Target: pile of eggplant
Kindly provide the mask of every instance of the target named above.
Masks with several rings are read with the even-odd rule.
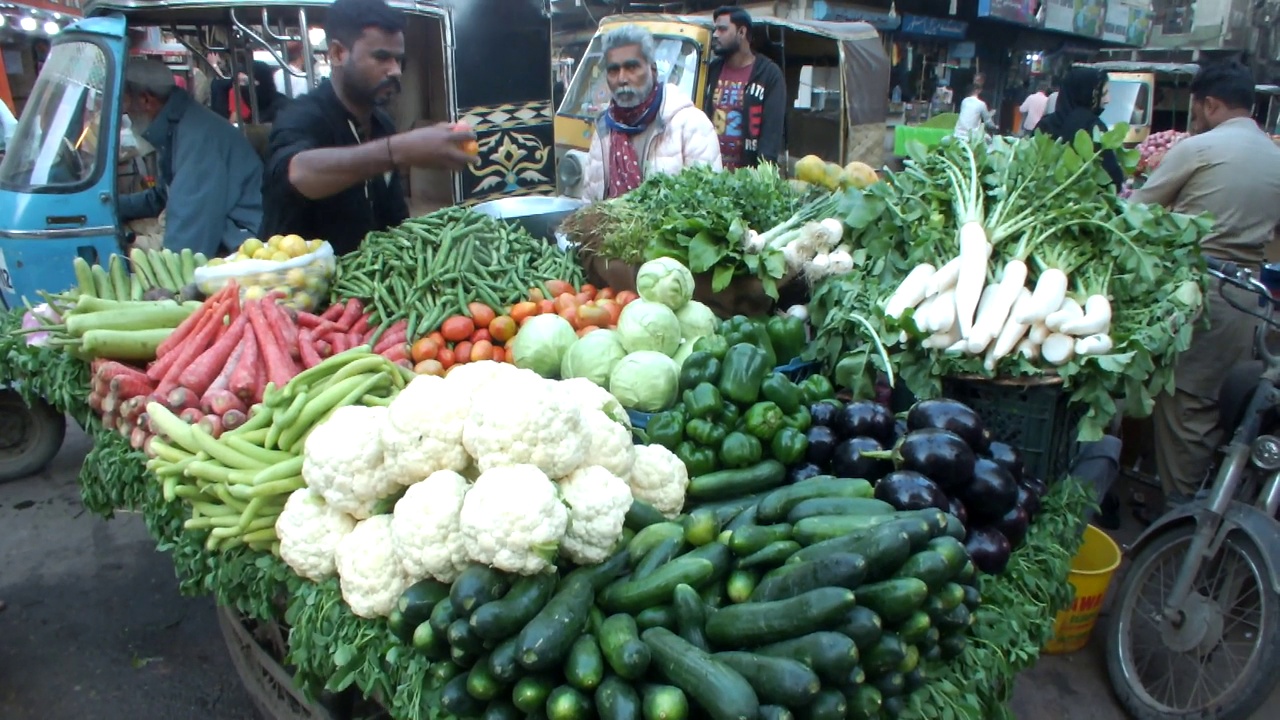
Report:
[[[868,400],[846,404],[829,400],[813,404],[809,409],[812,419],[805,462],[789,469],[791,483],[820,474],[867,479],[875,485],[875,497],[901,510],[936,508],[953,514],[967,529],[966,545],[975,564],[983,573],[998,574],[1004,570],[1013,549],[1020,545],[1047,489],[1045,483],[1026,472],[1022,458],[1014,447],[991,438],[978,414],[964,403],[947,399],[920,401],[909,410],[905,422],[897,420],[883,405]]]

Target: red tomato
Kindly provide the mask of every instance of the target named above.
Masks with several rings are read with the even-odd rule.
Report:
[[[584,304],[592,301],[594,296],[590,293],[584,292],[579,292],[575,297],[579,304]]]
[[[592,332],[601,329],[598,327],[593,325],[585,326],[578,330],[576,334],[580,337],[582,337]]]
[[[627,290],[616,293],[616,301],[623,306],[639,298],[638,294],[633,291]]]
[[[555,311],[559,312],[568,307],[575,307],[581,303],[575,295],[568,293],[563,293],[554,300]]]
[[[455,364],[455,354],[454,350],[447,348],[441,348],[438,353],[436,359],[439,361],[443,368],[447,369]]]
[[[599,290],[596,294],[594,299],[598,301],[613,299],[615,296],[615,291],[611,288],[607,287]]]
[[[540,300],[538,306],[539,314],[552,314],[556,312],[554,302],[550,300]]]
[[[446,340],[453,342],[457,342],[465,340],[472,335],[475,330],[475,325],[471,319],[464,316],[453,316],[444,321],[441,327],[441,333]]]
[[[486,327],[482,327],[474,332],[470,338],[473,343],[481,341],[491,341],[492,339],[490,331]]]
[[[469,340],[457,343],[454,347],[454,352],[455,362],[460,364],[470,362],[473,345]]]
[[[597,297],[598,292],[597,287],[590,283],[584,283],[579,292],[581,293],[585,293],[591,296],[591,300]]]
[[[498,343],[505,343],[515,336],[518,326],[516,320],[508,316],[499,316],[492,321],[488,328],[491,338]]]
[[[475,343],[472,347],[470,353],[470,360],[473,362],[491,360],[493,357],[494,346],[487,340],[482,340]]]
[[[562,294],[568,293],[572,295],[575,291],[571,284],[562,280],[550,280],[545,283],[547,289],[551,292],[553,297],[557,297]]]
[[[439,360],[433,359],[426,359],[417,363],[413,369],[416,374],[423,375],[443,376],[445,368]]]
[[[590,326],[605,327],[609,325],[613,320],[611,312],[605,307],[599,304],[592,303],[581,306],[577,312],[577,316],[582,326]]]
[[[440,347],[431,337],[425,337],[418,340],[412,345],[410,355],[415,363],[420,363],[427,360],[435,360]]]
[[[506,354],[505,349],[499,346],[492,347],[492,360],[496,362],[505,362],[506,358]]]
[[[532,301],[525,301],[513,305],[509,313],[511,319],[516,323],[522,323],[528,317],[539,314],[539,308],[537,303]]]
[[[575,328],[579,327],[579,308],[575,306],[570,306],[562,309],[557,313],[564,319],[569,322],[570,326]]]
[[[468,304],[468,310],[476,327],[485,328],[489,325],[496,316],[496,312],[487,305],[479,302],[473,302]]]

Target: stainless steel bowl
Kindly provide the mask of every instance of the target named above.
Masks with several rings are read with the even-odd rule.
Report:
[[[584,205],[585,201],[573,198],[529,196],[525,197],[504,198],[477,204],[471,209],[492,217],[516,222],[525,228],[530,234],[552,241],[557,241],[557,230],[563,219]]]

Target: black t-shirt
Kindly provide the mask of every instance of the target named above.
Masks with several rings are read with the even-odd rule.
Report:
[[[269,136],[269,153],[264,181],[264,217],[260,237],[268,238],[274,235],[296,234],[308,239],[326,239],[339,256],[354,251],[367,233],[397,225],[409,216],[399,172],[394,172],[359,183],[335,195],[319,200],[307,199],[294,188],[288,178],[289,163],[295,154],[312,149],[349,146],[395,134],[394,124],[384,112],[375,109],[367,138],[360,138],[359,124],[340,102],[330,82],[326,80],[320,86],[289,104],[278,116]]]

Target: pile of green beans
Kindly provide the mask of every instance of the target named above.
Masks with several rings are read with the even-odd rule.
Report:
[[[436,330],[445,319],[454,315],[469,315],[468,302],[483,302],[500,315],[506,307],[527,298],[530,288],[539,288],[546,292],[546,280],[565,280],[577,287],[585,280],[573,252],[563,253],[553,244],[533,236],[519,226],[463,208],[452,207],[409,220],[390,230],[369,233],[358,250],[339,259],[332,294],[334,303],[356,297],[372,308],[370,321],[379,325],[405,318],[412,339]]]

